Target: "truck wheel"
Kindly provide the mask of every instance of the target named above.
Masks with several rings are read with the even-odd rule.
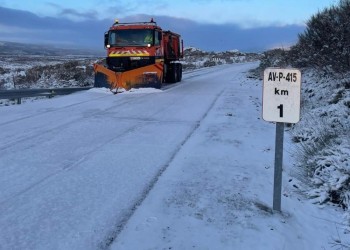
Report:
[[[177,62],[175,65],[174,63],[173,72],[173,81],[171,82],[175,83],[178,82],[178,76],[179,78],[178,71],[178,67]]]
[[[166,77],[166,82],[169,83],[175,83],[176,81],[176,77],[175,64],[169,64],[167,68]]]
[[[181,82],[182,78],[182,64],[181,63],[177,63],[177,82]]]

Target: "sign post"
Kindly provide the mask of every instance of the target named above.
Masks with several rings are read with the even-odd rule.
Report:
[[[283,154],[283,150],[284,128],[284,123],[278,122],[276,124],[276,129],[275,150],[275,156],[274,177],[274,181],[273,202],[273,210],[281,211],[281,202],[282,180],[282,176]]]
[[[263,120],[271,122],[276,122],[275,158],[274,173],[273,207],[273,210],[281,211],[281,201],[282,179],[283,151],[284,123],[297,123],[300,119],[300,104],[301,82],[301,74],[299,70],[295,69],[268,68],[264,70],[263,91]]]

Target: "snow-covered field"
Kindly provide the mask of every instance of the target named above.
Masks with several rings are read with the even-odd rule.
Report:
[[[286,132],[282,198],[282,213],[272,212],[273,170],[275,125],[261,120],[261,105],[262,85],[260,81],[245,78],[249,69],[256,67],[257,63],[226,65],[198,70],[184,74],[183,82],[158,90],[138,90],[114,95],[103,89],[94,89],[66,96],[13,106],[0,107],[0,122],[0,249],[335,249],[340,248],[348,243],[342,211],[336,207],[315,205],[305,197],[294,174],[296,158],[292,136]]]
[[[92,85],[93,77],[93,63],[97,61],[96,57],[90,56],[76,56],[72,55],[60,56],[48,56],[26,55],[11,56],[7,55],[0,55],[0,90],[9,89],[34,88],[51,88],[81,86],[85,86]]]

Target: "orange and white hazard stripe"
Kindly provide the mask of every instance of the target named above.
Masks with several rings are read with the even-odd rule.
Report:
[[[150,56],[149,52],[145,50],[127,50],[123,51],[113,51],[108,55],[111,57],[132,56]]]

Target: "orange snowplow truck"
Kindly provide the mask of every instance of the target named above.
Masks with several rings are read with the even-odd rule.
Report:
[[[150,87],[161,88],[163,82],[173,83],[181,81],[182,77],[182,65],[179,61],[183,56],[183,42],[178,34],[168,31],[164,31],[152,20],[149,22],[127,23],[120,23],[116,20],[104,37],[104,44],[107,51],[106,65],[94,64],[95,78],[94,87],[106,87],[112,89],[123,88],[127,90],[140,87]]]

